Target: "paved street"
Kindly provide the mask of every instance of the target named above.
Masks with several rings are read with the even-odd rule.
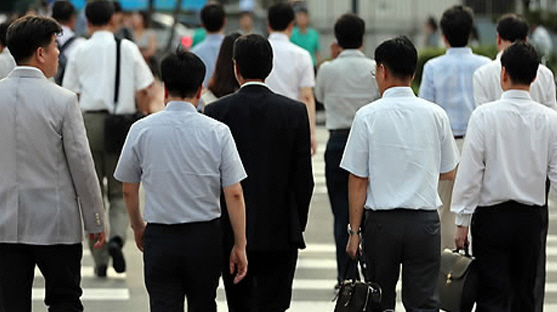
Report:
[[[310,220],[306,234],[308,248],[300,253],[298,268],[294,284],[294,291],[292,307],[289,311],[296,312],[314,312],[333,311],[334,305],[331,301],[334,296],[333,287],[335,283],[335,261],[332,231],[332,218],[326,192],[323,155],[327,138],[327,131],[321,126],[318,130],[318,138],[319,146],[318,153],[314,158],[314,171],[316,186],[311,208]],[[125,253],[128,264],[127,274],[116,274],[110,267],[107,279],[97,279],[93,273],[93,261],[88,249],[84,253],[82,273],[83,277],[83,300],[86,311],[95,312],[129,311],[138,312],[148,312],[148,298],[143,283],[142,254],[136,249],[131,231],[125,249]],[[557,231],[555,226],[557,221],[557,212],[553,212],[550,218],[550,234],[548,240],[548,272],[546,296],[546,311],[557,311]],[[47,311],[42,301],[44,297],[44,281],[37,270],[33,294],[34,304],[33,311]],[[218,296],[219,312],[226,311],[226,306],[223,289],[219,289]],[[396,311],[403,311],[400,301]]]

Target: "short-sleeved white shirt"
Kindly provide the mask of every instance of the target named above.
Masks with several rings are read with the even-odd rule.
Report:
[[[372,210],[390,210],[399,208],[429,210],[434,210],[442,204],[437,192],[437,188],[440,174],[452,171],[457,165],[459,152],[453,136],[447,114],[440,106],[416,97],[410,87],[394,87],[386,90],[382,98],[363,107],[356,113],[340,167],[359,177],[367,177],[369,181],[365,208]]]
[[[62,86],[80,95],[79,103],[82,110],[87,111],[107,110],[114,114],[114,101],[116,66],[116,43],[113,32],[105,31],[96,31],[89,40],[75,48],[70,57],[66,68]],[[121,43],[121,57],[119,99],[115,114],[128,114],[136,112],[135,93],[140,90],[147,88],[154,80],[153,76],[149,68],[136,45],[131,41],[124,39]]]
[[[307,87],[315,87],[315,77],[312,59],[310,55],[307,51],[292,43],[289,39],[287,35],[280,33],[271,33],[268,39],[273,49],[273,70],[265,81],[272,91],[295,100],[299,100],[300,96],[300,88]]]

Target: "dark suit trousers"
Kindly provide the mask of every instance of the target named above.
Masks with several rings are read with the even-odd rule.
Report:
[[[174,225],[148,224],[143,237],[144,251],[144,262],[145,284],[150,297],[151,312],[184,312],[184,299],[187,298],[188,312],[216,312],[217,308],[215,299],[221,267],[222,239],[220,223],[218,219],[208,222],[200,222]]]
[[[329,199],[334,219],[334,235],[336,247],[337,273],[337,280],[339,283],[345,278],[353,278],[356,276],[345,276],[345,271],[348,265],[348,272],[356,272],[354,261],[351,261],[346,252],[346,248],[348,240],[347,226],[349,222],[348,189],[348,172],[340,168],[340,164],[346,144],[348,138],[349,130],[341,131],[331,131],[325,154],[325,169],[326,181]]]
[[[229,256],[224,257],[223,266],[223,276],[229,312],[285,312],[290,306],[292,295],[292,285],[297,261],[298,253],[297,248],[289,251],[248,251],[248,272],[245,278],[239,284],[233,285],[233,275],[230,274],[228,262]]]
[[[430,211],[420,210],[396,209],[383,211],[366,211],[362,241],[363,251],[368,267],[366,274],[368,280],[378,283],[383,291],[382,301],[379,307],[374,307],[373,312],[380,312],[390,309],[394,310],[396,302],[396,292],[395,288],[399,277],[400,269],[402,264],[402,302],[407,312],[438,312],[438,299],[436,295],[436,287],[440,266],[440,224],[437,210]]]
[[[488,207],[478,207],[472,216],[471,231],[479,277],[479,293],[476,312],[533,312],[535,308],[534,288],[540,252],[543,223],[542,207],[536,206],[527,206],[511,201]]]
[[[31,293],[34,275],[35,265],[39,268],[45,279],[45,302],[50,312],[56,312],[83,311],[83,306],[80,300],[83,291],[80,286],[81,274],[82,244],[66,245],[49,245],[45,246],[33,245],[0,243],[0,312],[30,312],[32,304]]]

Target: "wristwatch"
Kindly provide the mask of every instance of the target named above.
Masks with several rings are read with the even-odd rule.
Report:
[[[361,229],[358,229],[358,231],[353,231],[351,228],[350,224],[348,224],[347,229],[349,235],[357,235],[361,234]]]

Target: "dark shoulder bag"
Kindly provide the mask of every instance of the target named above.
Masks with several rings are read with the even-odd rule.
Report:
[[[350,262],[349,260],[345,268],[344,280],[341,285],[339,292],[336,298],[337,300],[335,307],[334,312],[357,312],[370,311],[381,302],[382,292],[381,288],[377,283],[366,282],[355,279],[347,279]],[[365,265],[358,259],[357,261],[361,267],[362,273],[365,277]],[[356,265],[356,270],[358,270],[358,265]]]
[[[120,82],[121,44],[121,39],[115,37],[116,45],[116,68],[114,100],[114,111],[106,116],[104,124],[104,143],[105,151],[109,153],[118,154],[120,153],[128,133],[133,123],[142,118],[143,114],[139,112],[132,114],[126,114],[116,115],[116,111],[118,103]]]
[[[440,271],[438,285],[440,300],[440,308],[449,312],[471,312],[477,297],[477,289],[478,277],[475,268],[474,258],[470,256],[467,247],[462,253],[458,250],[445,249],[442,253]]]
[[[59,64],[57,73],[54,77],[56,84],[61,85],[62,85],[63,79],[65,73],[65,69],[68,62],[68,58],[65,53],[68,47],[78,38],[77,36],[73,36],[68,39],[64,44],[60,46],[59,51]]]

